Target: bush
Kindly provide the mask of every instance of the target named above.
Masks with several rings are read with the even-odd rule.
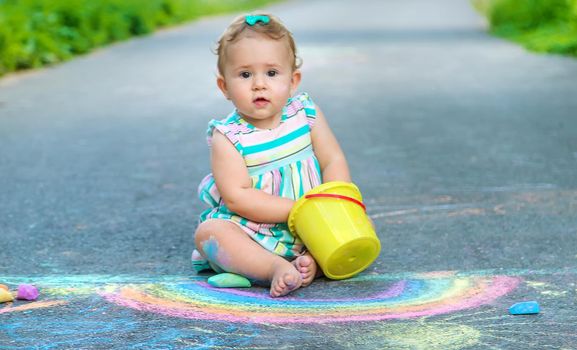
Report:
[[[528,30],[535,29],[545,24],[561,22],[565,22],[569,19],[570,5],[569,1],[565,0],[495,0],[489,10],[490,20],[491,24],[496,27],[507,26],[511,26],[523,30]]]
[[[485,0],[485,8],[491,27],[491,31],[496,35],[518,42],[532,51],[557,53],[577,56],[577,0]]]
[[[200,16],[230,11],[240,11],[270,3],[275,0],[116,0],[0,0],[0,75],[20,69],[34,68],[66,60],[76,55],[88,52],[94,48],[131,37],[150,33],[158,28],[191,20]]]

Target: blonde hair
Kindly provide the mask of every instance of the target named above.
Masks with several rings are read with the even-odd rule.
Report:
[[[300,58],[296,54],[296,45],[292,34],[285,26],[278,17],[267,13],[257,13],[251,15],[258,16],[268,16],[270,20],[268,24],[258,22],[251,26],[246,21],[246,15],[239,16],[234,19],[218,40],[214,51],[218,58],[217,65],[219,73],[223,75],[226,56],[226,50],[228,46],[242,38],[242,34],[246,31],[262,34],[273,40],[286,40],[287,42],[291,57],[291,61],[293,71],[299,68],[302,63]]]

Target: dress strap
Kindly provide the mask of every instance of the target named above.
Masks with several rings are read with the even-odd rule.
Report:
[[[316,120],[316,116],[317,114],[316,109],[316,105],[307,93],[303,92],[295,96],[290,100],[288,105],[287,110],[289,117],[303,111],[306,116],[309,127],[312,128]]]
[[[242,155],[244,152],[242,144],[240,142],[239,135],[242,126],[236,123],[230,121],[230,118],[223,120],[211,120],[208,125],[207,136],[207,143],[211,146],[212,142],[212,138],[215,130],[223,134],[235,147]]]

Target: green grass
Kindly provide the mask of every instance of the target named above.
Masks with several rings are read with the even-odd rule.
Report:
[[[203,16],[235,11],[247,11],[278,0],[0,0],[0,76],[13,71],[40,67],[64,61],[110,43],[153,32],[159,28],[181,23]]]
[[[538,52],[563,54],[577,57],[577,0],[472,0],[474,6],[489,19],[491,31],[494,35],[508,39],[518,43],[530,50]]]

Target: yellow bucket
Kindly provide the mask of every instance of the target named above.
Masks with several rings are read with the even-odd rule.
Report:
[[[316,187],[308,192],[295,203],[289,215],[288,224],[290,231],[301,239],[319,265],[326,276],[332,279],[343,279],[351,277],[366,269],[377,257],[380,251],[380,242],[366,213],[361,194],[359,190],[354,184],[336,181],[326,183]]]

